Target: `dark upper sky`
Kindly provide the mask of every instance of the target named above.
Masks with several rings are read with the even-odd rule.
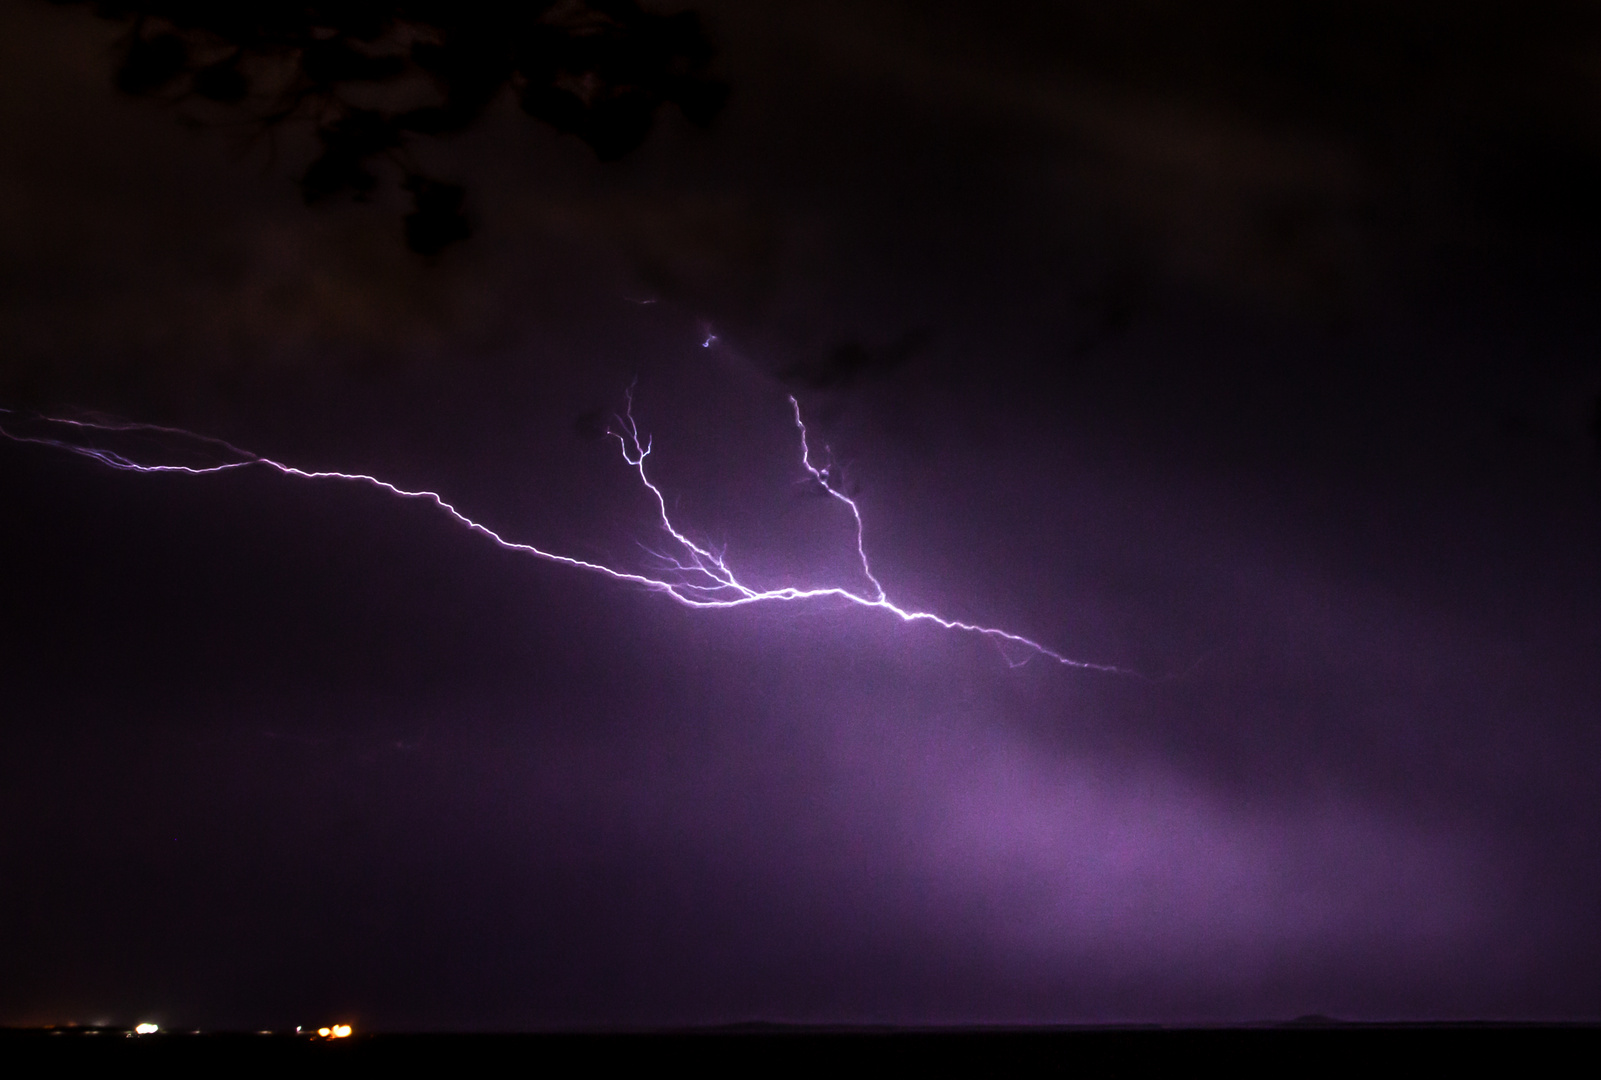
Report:
[[[827,604],[693,612],[636,587],[500,551],[422,504],[253,470],[205,477],[126,475],[40,446],[0,445],[0,1023],[151,1019],[186,1027],[278,1027],[344,1017],[368,1028],[513,1028],[743,1020],[944,1021],[1597,1016],[1601,1011],[1601,622],[1601,212],[1601,19],[1585,4],[951,3],[699,3],[728,103],[705,130],[665,107],[644,144],[615,162],[520,112],[509,89],[463,134],[412,140],[419,167],[464,189],[473,235],[427,259],[406,250],[400,174],[382,171],[370,202],[301,199],[315,135],[290,123],[269,138],[193,101],[136,100],[113,88],[124,24],[79,5],[3,0],[0,30],[0,407],[92,411],[201,431],[304,468],[361,471],[437,492],[510,538],[636,570],[659,541],[646,495],[598,430],[630,385],[676,520],[762,585],[855,584],[848,513],[803,485],[788,393],[858,493],[875,571],[898,603],[1005,628],[1142,678],[1009,663],[986,641]]]

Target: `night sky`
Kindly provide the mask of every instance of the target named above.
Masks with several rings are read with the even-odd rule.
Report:
[[[1124,675],[1074,669],[991,640],[829,600],[694,611],[646,588],[499,549],[424,502],[252,468],[203,476],[125,473],[45,445],[0,442],[0,1025],[109,1022],[249,1030],[348,1020],[363,1030],[523,1030],[765,1021],[939,1023],[1601,1017],[1601,11],[1580,3],[695,2],[727,102],[704,124],[666,102],[640,146],[614,155],[523,111],[508,88],[462,131],[407,141],[428,176],[462,187],[469,236],[417,254],[400,173],[379,163],[369,198],[305,198],[319,136],[299,119],[264,133],[215,102],[117,88],[132,23],[86,4],[0,1],[0,404],[14,433],[43,415],[113,417],[198,431],[303,469],[363,472],[442,496],[506,538],[634,573],[664,544],[651,498],[604,432],[628,393],[674,522],[762,588],[862,585],[849,510],[807,483],[789,395],[861,508],[873,570],[897,604],[1010,631]]]

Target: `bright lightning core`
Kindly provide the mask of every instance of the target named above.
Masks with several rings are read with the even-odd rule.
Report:
[[[646,465],[653,443],[641,433],[633,416],[631,390],[625,410],[606,434],[618,443],[623,457],[656,501],[667,551],[652,551],[665,569],[653,576],[549,552],[531,544],[511,540],[470,518],[433,491],[409,491],[371,475],[304,470],[241,449],[225,441],[179,429],[139,423],[48,417],[35,418],[49,434],[23,434],[0,425],[0,435],[17,442],[45,445],[87,457],[112,468],[132,472],[201,475],[259,466],[299,479],[355,482],[378,488],[399,498],[428,500],[462,526],[511,551],[641,585],[690,608],[730,608],[759,603],[840,600],[889,613],[905,622],[930,622],[946,629],[981,635],[1071,667],[1131,675],[1123,668],[1073,659],[1020,634],[901,607],[892,601],[871,569],[865,547],[865,527],[859,504],[836,487],[831,468],[814,466],[799,403],[790,396],[800,443],[801,465],[829,496],[847,507],[856,525],[856,548],[867,589],[844,587],[757,589],[741,581],[722,554],[696,543],[671,520],[664,494],[649,477]],[[226,453],[234,459],[208,465],[144,464],[118,451],[91,444],[95,433],[152,433]]]

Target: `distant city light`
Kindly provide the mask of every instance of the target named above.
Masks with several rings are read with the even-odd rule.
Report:
[[[159,1031],[159,1025],[147,1022],[138,1024],[134,1029],[137,1034],[144,1035],[153,1034]]]
[[[322,1038],[331,1039],[346,1038],[352,1034],[352,1026],[347,1024],[337,1024],[330,1027],[324,1027],[317,1029],[317,1035]]]

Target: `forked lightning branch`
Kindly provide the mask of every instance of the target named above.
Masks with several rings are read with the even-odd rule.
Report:
[[[650,574],[567,556],[506,537],[468,516],[436,492],[409,490],[367,474],[306,470],[241,449],[225,441],[172,427],[92,418],[24,416],[5,410],[0,435],[17,442],[44,445],[86,457],[113,469],[149,474],[207,475],[260,467],[294,479],[368,485],[401,499],[429,502],[458,524],[506,550],[641,586],[694,609],[725,609],[749,605],[839,601],[888,614],[908,623],[926,622],[951,631],[982,635],[1026,658],[1037,656],[1069,667],[1121,674],[1134,674],[1116,666],[1074,659],[1021,634],[903,607],[893,602],[872,570],[866,550],[866,528],[859,503],[839,488],[832,467],[815,465],[798,401],[789,397],[800,442],[800,465],[809,477],[852,515],[863,583],[852,586],[760,588],[741,580],[725,555],[691,538],[671,517],[665,496],[646,469],[653,445],[635,421],[631,390],[624,411],[607,432],[656,505],[663,549],[652,551],[660,566]],[[169,457],[183,450],[221,459],[198,465],[138,461],[128,449],[107,445],[129,435],[153,437],[164,443]]]

